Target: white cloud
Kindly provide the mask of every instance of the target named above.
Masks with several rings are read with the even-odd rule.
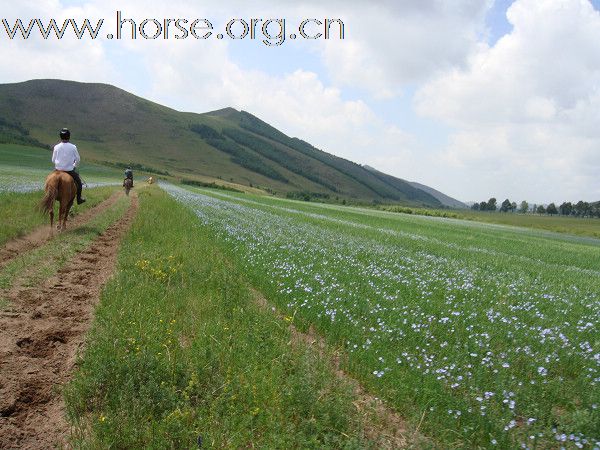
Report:
[[[323,56],[333,79],[342,84],[362,88],[377,97],[391,97],[400,93],[406,84],[418,83],[445,69],[463,65],[484,31],[484,17],[492,2],[484,1],[460,0],[453,2],[431,0],[427,1],[401,2],[387,1],[375,5],[371,3],[356,4],[344,9],[344,18],[349,25],[346,40],[342,42],[333,40],[325,42]]]
[[[52,39],[44,40],[37,32],[36,27],[27,41],[16,37],[13,41],[8,39],[5,33],[4,25],[0,25],[0,53],[2,57],[0,82],[17,82],[37,78],[64,78],[87,81],[107,82],[113,78],[114,69],[106,57],[105,49],[101,41],[84,40],[80,41],[68,34],[61,40]],[[26,1],[11,5],[10,14],[2,14],[12,29],[17,19],[21,19],[26,28],[31,18],[55,18],[60,28],[64,19],[71,17],[81,19],[98,15],[98,10],[92,5],[63,8],[58,0],[47,0],[43,1]]]
[[[508,10],[507,16],[514,30],[499,40],[493,48],[481,43],[465,69],[454,68],[421,87],[415,99],[416,110],[424,116],[436,118],[454,127],[455,131],[441,155],[441,160],[460,173],[470,172],[474,190],[499,195],[522,196],[537,200],[554,201],[584,197],[589,200],[600,199],[600,190],[596,175],[600,165],[600,112],[600,15],[587,0],[517,0]],[[460,196],[470,199],[468,187],[463,185]]]
[[[362,100],[344,100],[339,89],[324,85],[316,73],[303,70],[299,70],[280,76],[273,76],[257,70],[244,70],[228,59],[226,52],[215,50],[205,52],[202,60],[189,59],[189,49],[182,47],[177,51],[169,51],[170,65],[165,65],[158,59],[150,61],[148,70],[153,74],[152,97],[158,100],[168,98],[176,99],[181,109],[193,111],[207,111],[227,106],[248,111],[290,135],[300,137],[323,149],[354,160],[365,160],[365,151],[376,144],[377,130],[384,130],[386,126]]]

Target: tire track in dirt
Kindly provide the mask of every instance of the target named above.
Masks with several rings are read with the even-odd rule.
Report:
[[[11,312],[0,312],[0,449],[20,448],[45,449],[64,445],[70,430],[65,418],[65,407],[62,399],[61,388],[70,378],[78,353],[83,347],[85,335],[92,322],[94,309],[99,300],[101,289],[113,272],[121,238],[128,229],[135,216],[138,205],[137,195],[131,195],[131,203],[126,213],[109,227],[86,249],[74,256],[57,274],[36,288],[25,288],[11,293]],[[118,195],[102,203],[95,212],[90,211],[80,216],[80,224],[114,204]]]
[[[288,324],[290,331],[293,345],[304,345],[314,350],[327,361],[337,378],[351,386],[356,400],[353,403],[362,417],[365,435],[370,440],[376,443],[377,448],[388,449],[398,449],[419,448],[429,440],[419,433],[420,426],[413,430],[409,430],[406,420],[381,399],[367,392],[363,386],[353,377],[341,369],[343,355],[337,351],[332,353],[324,339],[311,326],[307,332],[303,332],[297,329],[293,324]],[[260,292],[250,286],[250,291],[255,302],[262,310],[269,310],[280,319],[285,319],[268,301]]]
[[[39,247],[57,235],[57,231],[50,228],[49,225],[43,225],[25,236],[13,239],[7,242],[0,250],[0,268],[4,267],[10,261],[21,254]],[[80,227],[97,215],[114,205],[117,200],[124,194],[120,191],[117,191],[106,200],[67,221],[67,231]]]

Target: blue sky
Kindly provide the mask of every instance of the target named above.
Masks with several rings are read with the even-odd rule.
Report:
[[[486,16],[486,24],[489,30],[489,36],[487,41],[490,45],[494,45],[501,37],[511,32],[512,30],[512,26],[507,19],[506,14],[508,7],[512,4],[514,0],[496,0],[493,4]]]
[[[228,106],[252,112],[288,134],[302,138],[327,151],[372,166],[402,178],[422,182],[464,201],[493,197],[544,202],[583,199],[593,201],[600,199],[596,174],[600,166],[600,137],[597,128],[600,100],[600,0],[457,0],[451,3],[440,0],[384,0],[373,2],[263,0],[251,3],[240,0],[193,2],[185,1],[131,0],[124,5],[116,0],[24,0],[1,15],[10,21],[33,18],[104,18],[106,32],[113,29],[116,9],[140,23],[144,18],[208,18],[219,32],[230,18],[287,18],[287,35],[304,18],[342,18],[346,28],[345,40],[288,40],[281,47],[267,47],[258,40],[185,40],[127,41],[78,39],[11,41],[0,35],[0,82],[15,82],[35,78],[57,78],[110,83],[178,110],[201,112]],[[68,54],[68,64],[59,62]]]

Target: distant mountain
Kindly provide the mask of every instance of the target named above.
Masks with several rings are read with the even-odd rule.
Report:
[[[442,205],[451,208],[468,208],[468,205],[460,201],[446,195],[439,191],[435,189],[420,183],[407,181],[402,179],[392,177],[381,172],[374,168],[367,165],[362,166],[368,170],[380,176],[394,178],[398,183],[402,183],[407,184],[418,190],[420,190],[429,194],[436,198]]]
[[[439,208],[443,203],[437,195],[403,180],[367,169],[358,164],[325,152],[300,139],[290,137],[249,113],[229,108],[202,114],[180,112],[136,96],[111,85],[54,80],[34,80],[21,83],[0,85],[0,142],[15,142],[30,145],[51,145],[57,142],[57,130],[65,126],[71,128],[73,141],[77,144],[84,160],[112,164],[130,163],[148,170],[188,179],[213,180],[219,179],[247,186],[257,186],[282,194],[306,193],[319,198],[334,198],[365,202],[398,203]]]
[[[451,208],[455,208],[459,209],[464,208],[469,208],[469,206],[465,203],[448,196],[439,191],[435,189],[417,182],[408,182],[413,186],[422,190],[430,194],[440,201],[443,205]]]

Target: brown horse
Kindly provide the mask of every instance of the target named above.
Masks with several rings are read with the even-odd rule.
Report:
[[[73,204],[76,195],[77,189],[76,185],[72,177],[68,173],[61,171],[55,170],[47,176],[45,183],[45,194],[40,203],[40,208],[44,214],[49,214],[51,227],[53,227],[54,215],[54,203],[57,199],[60,205],[59,210],[58,224],[57,228],[62,231],[66,228],[66,223],[68,214]]]
[[[127,196],[129,195],[129,193],[133,186],[133,180],[129,178],[125,178],[123,184],[124,189]]]

